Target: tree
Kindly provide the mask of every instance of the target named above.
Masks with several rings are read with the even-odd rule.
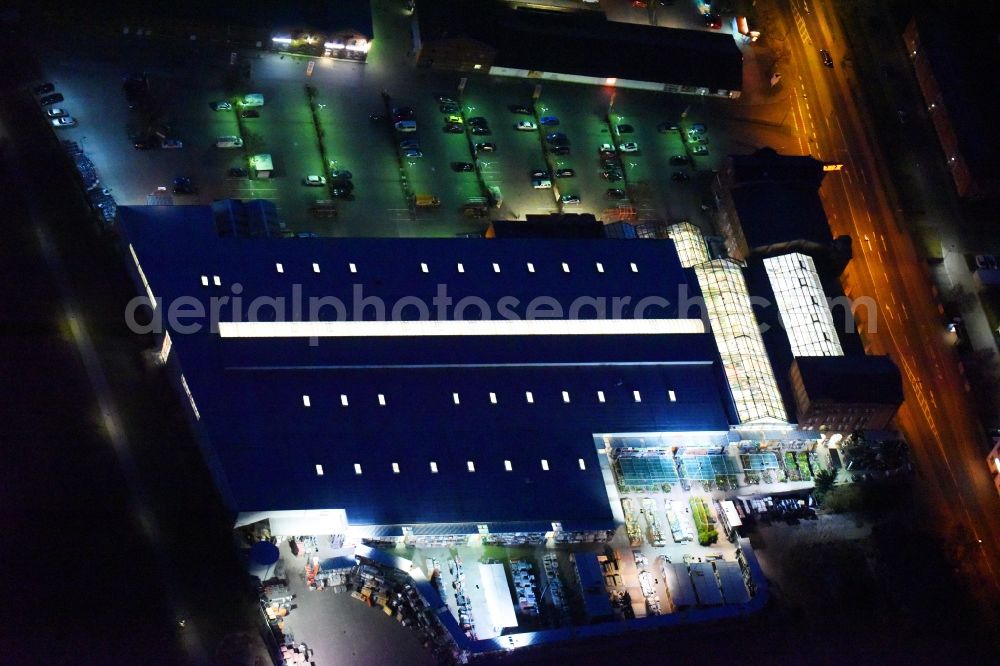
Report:
[[[836,480],[836,472],[834,471],[824,469],[816,473],[814,480],[816,494],[821,497],[826,495],[834,487]]]

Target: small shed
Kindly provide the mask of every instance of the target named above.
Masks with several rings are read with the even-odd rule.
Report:
[[[263,179],[270,178],[274,169],[272,159],[270,154],[255,154],[250,159],[250,167],[254,178]]]

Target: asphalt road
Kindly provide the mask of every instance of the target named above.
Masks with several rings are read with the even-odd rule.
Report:
[[[826,179],[821,192],[834,235],[849,234],[854,240],[855,256],[843,276],[849,297],[872,296],[878,304],[877,321],[863,321],[863,336],[871,353],[889,353],[903,374],[905,401],[896,420],[911,446],[921,472],[916,481],[936,518],[939,533],[948,534],[959,524],[971,535],[963,565],[984,597],[1000,589],[1000,517],[997,494],[985,468],[983,431],[970,408],[967,383],[961,373],[954,349],[946,342],[940,313],[923,258],[918,255],[911,237],[903,231],[887,197],[871,135],[852,92],[845,62],[844,41],[827,6],[813,1],[810,14],[798,13],[805,30],[790,29],[793,58],[798,72],[797,121],[808,142],[808,151],[821,158],[845,162],[845,170]],[[822,45],[829,49],[836,64],[832,70],[823,66],[817,51]],[[813,44],[805,43],[795,35],[808,35]],[[786,19],[794,16],[786,5]]]

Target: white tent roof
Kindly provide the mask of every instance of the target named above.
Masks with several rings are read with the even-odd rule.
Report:
[[[503,564],[487,564],[479,563],[481,581],[487,604],[491,625],[497,628],[516,627],[518,624],[515,613],[511,594]]]

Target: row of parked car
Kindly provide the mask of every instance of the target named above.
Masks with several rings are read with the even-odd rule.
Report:
[[[65,108],[51,106],[60,102],[64,101],[64,96],[60,93],[55,92],[55,87],[53,83],[46,82],[33,87],[33,92],[38,98],[39,104],[43,107],[51,107],[44,110],[45,114],[52,127],[57,128],[63,128],[76,126],[78,124],[77,120],[70,115]]]

